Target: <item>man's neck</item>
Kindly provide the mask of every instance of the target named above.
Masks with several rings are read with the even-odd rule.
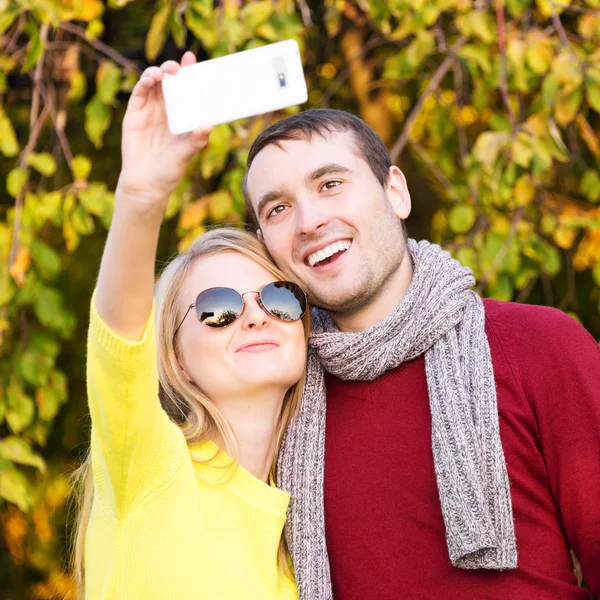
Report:
[[[240,465],[261,481],[268,482],[273,460],[273,454],[277,425],[281,412],[283,401],[283,395],[279,393],[273,394],[266,393],[256,397],[247,397],[236,399],[228,398],[226,403],[215,402],[223,416],[232,428],[237,442],[238,450],[237,460]],[[225,449],[224,441],[216,436],[214,440],[221,448]]]
[[[345,332],[359,332],[364,331],[384,319],[394,311],[404,297],[411,283],[413,274],[413,268],[410,254],[407,248],[399,268],[386,282],[374,300],[366,306],[350,314],[338,313],[330,315],[340,331]]]

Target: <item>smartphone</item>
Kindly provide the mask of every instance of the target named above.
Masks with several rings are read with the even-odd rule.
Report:
[[[169,128],[173,134],[181,134],[201,127],[210,126],[264,113],[303,103],[307,100],[307,91],[299,49],[295,39],[280,42],[183,67],[174,75],[165,75],[162,85]]]

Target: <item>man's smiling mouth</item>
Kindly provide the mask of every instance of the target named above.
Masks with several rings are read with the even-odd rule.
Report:
[[[308,266],[313,267],[327,264],[348,250],[352,243],[350,240],[341,240],[330,244],[323,248],[310,254],[306,257],[305,262]]]

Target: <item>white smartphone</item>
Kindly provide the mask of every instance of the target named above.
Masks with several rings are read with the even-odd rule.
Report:
[[[166,75],[162,83],[169,129],[174,134],[184,133],[202,127],[215,125],[300,104],[307,100],[307,91],[299,49],[295,40],[288,40],[198,63],[181,69],[174,75]]]

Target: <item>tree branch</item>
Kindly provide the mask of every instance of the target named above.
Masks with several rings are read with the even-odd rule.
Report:
[[[516,124],[515,117],[510,101],[507,82],[507,69],[506,46],[506,30],[505,25],[503,0],[495,0],[496,18],[498,30],[498,45],[501,59],[500,78],[500,89],[502,98],[508,113],[510,122],[513,130]]]
[[[456,60],[456,53],[464,44],[467,40],[462,36],[449,50],[449,54],[438,68],[431,79],[428,86],[420,98],[407,119],[401,135],[394,145],[390,153],[392,163],[396,162],[403,150],[408,140],[410,129],[420,112],[426,100],[439,86],[444,77],[452,66]]]
[[[60,24],[59,28],[63,30],[78,36],[83,39],[99,52],[103,54],[124,68],[133,71],[139,75],[141,70],[136,63],[125,58],[119,53],[109,46],[98,40],[91,39],[86,36],[85,31],[82,27],[70,23],[64,22]]]

